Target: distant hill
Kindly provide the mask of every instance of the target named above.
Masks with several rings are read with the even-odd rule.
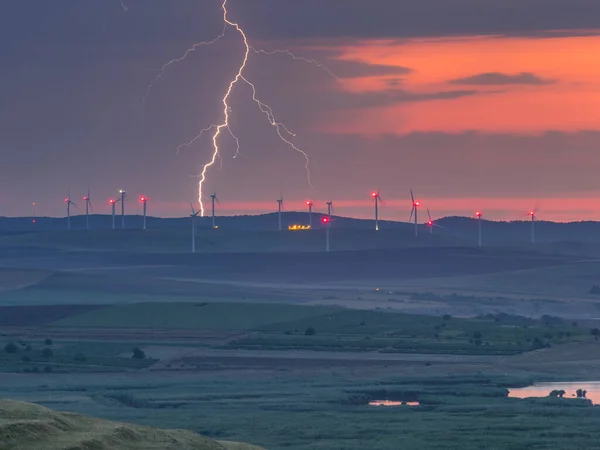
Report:
[[[163,450],[167,448],[174,450],[262,450],[258,447],[239,443],[218,442],[189,431],[179,430],[162,430],[92,418],[76,414],[55,412],[49,409],[33,404],[8,400],[0,400],[0,450],[81,450],[85,449],[104,450]]]
[[[563,223],[540,221],[535,223],[535,240],[537,244],[550,243],[600,243],[600,222],[581,222]],[[531,244],[531,222],[526,221],[501,222],[482,220],[483,242],[487,245]],[[467,217],[446,217],[438,219],[432,231],[434,236],[442,237],[443,242],[464,245],[477,245],[478,221]],[[21,218],[12,218],[0,217],[0,235],[8,236],[41,232],[66,231],[68,221],[64,218],[25,217]],[[218,229],[224,232],[269,232],[278,230],[278,218],[276,213],[262,215],[217,217]],[[178,218],[168,218],[148,217],[148,230],[177,230],[183,236],[190,233],[191,223],[190,217]],[[334,230],[374,231],[374,220],[335,216],[331,226]],[[380,231],[399,231],[407,238],[414,237],[414,225],[404,222],[380,221]],[[109,215],[90,215],[90,228],[97,231],[102,230],[111,231],[113,218]],[[297,224],[308,225],[308,214],[301,212],[284,212],[283,217],[283,226],[286,231],[289,225]],[[125,218],[126,229],[131,230],[142,229],[142,217],[132,215]],[[85,231],[86,225],[85,215],[71,217],[71,226],[73,231]],[[197,218],[197,230],[211,230],[211,218]],[[324,215],[314,213],[313,218],[313,228],[317,230],[324,229],[319,219]],[[426,224],[420,224],[419,230],[422,240],[430,233]],[[116,223],[119,230],[121,221],[119,216]]]

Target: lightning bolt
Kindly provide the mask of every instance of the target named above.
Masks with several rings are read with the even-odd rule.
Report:
[[[214,44],[224,37],[228,28],[233,28],[242,38],[245,50],[243,58],[235,76],[230,82],[222,100],[223,108],[223,121],[218,124],[213,124],[203,129],[194,137],[177,148],[177,153],[195,143],[207,133],[213,132],[212,137],[212,153],[209,161],[203,165],[199,175],[198,196],[201,216],[204,216],[205,210],[203,202],[203,190],[209,170],[215,165],[218,159],[222,160],[219,143],[220,138],[225,131],[233,138],[237,146],[234,158],[240,156],[240,144],[239,140],[232,130],[230,124],[231,109],[230,104],[230,99],[236,86],[242,82],[250,87],[252,92],[252,99],[257,105],[259,109],[267,118],[269,123],[275,130],[281,141],[303,157],[305,161],[305,168],[308,184],[312,187],[309,155],[290,140],[297,136],[282,123],[277,121],[272,108],[258,98],[256,86],[245,76],[245,72],[251,52],[268,55],[284,54],[294,59],[315,65],[325,71],[338,80],[340,80],[331,70],[314,60],[298,56],[287,50],[266,51],[252,47],[245,32],[239,24],[229,19],[227,5],[228,0],[222,0],[222,6],[224,27],[222,33],[213,40],[197,43],[185,51],[181,57],[173,59],[164,64],[149,87],[144,98],[144,102],[153,86],[159,81],[170,66],[184,60],[191,53],[200,47]]]
[[[257,54],[272,55],[279,55],[279,54],[288,56],[293,59],[297,61],[301,61],[310,64],[314,65],[319,68],[326,72],[338,81],[344,81],[326,66],[320,63],[316,60],[303,57],[295,55],[294,53],[288,50],[284,49],[278,49],[269,51],[262,49],[258,49],[251,47],[252,51]]]

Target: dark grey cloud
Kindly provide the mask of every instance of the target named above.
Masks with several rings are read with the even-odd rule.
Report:
[[[488,93],[475,90],[463,90],[441,91],[422,93],[413,92],[405,90],[396,89],[394,90],[371,92],[352,93],[340,91],[327,95],[324,101],[327,106],[328,110],[357,110],[391,106],[396,104],[420,102],[439,100],[450,100],[482,94]]]
[[[334,73],[342,78],[356,78],[374,76],[391,76],[406,75],[412,72],[410,68],[398,66],[370,64],[352,61],[333,60],[328,62],[328,66]]]
[[[497,72],[487,72],[466,77],[455,79],[448,81],[449,84],[459,85],[482,86],[507,85],[544,85],[556,83],[556,80],[545,79],[534,74],[533,73],[523,72],[516,74],[508,74]]]
[[[600,2],[593,0],[446,0],[303,0],[299,1],[257,0],[251,2],[244,0],[231,0],[231,6],[237,18],[243,18],[253,36],[268,37],[404,37],[468,34],[537,34],[552,30],[571,30],[575,32],[600,27]]]

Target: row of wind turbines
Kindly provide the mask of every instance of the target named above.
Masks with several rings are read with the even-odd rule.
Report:
[[[116,207],[120,202],[121,210],[121,228],[125,229],[125,205],[128,198],[127,193],[124,189],[119,189],[119,198],[112,198],[108,201],[111,206],[112,230],[116,229]],[[419,234],[419,209],[422,205],[420,201],[415,198],[414,191],[410,189],[411,210],[408,223],[414,223],[414,232],[416,238]],[[383,200],[379,191],[374,191],[370,194],[374,204],[375,222],[375,230],[379,231],[380,218],[379,213],[380,204]],[[333,201],[326,201],[327,214],[320,219],[327,231],[327,249],[329,249],[329,227],[332,221]],[[194,208],[190,202],[192,223],[192,252],[196,253],[196,218],[200,215],[201,211]],[[86,230],[90,229],[89,214],[93,207],[89,188],[83,199],[85,204]],[[214,192],[210,195],[211,203],[211,210],[212,228],[218,228],[216,224],[216,205],[220,201]],[[64,200],[67,208],[67,229],[71,231],[71,206],[78,207],[72,199],[70,193]],[[147,205],[150,198],[140,195],[139,200],[143,208],[143,222],[142,227],[145,231],[147,227]],[[479,211],[474,213],[478,223],[478,245],[483,246],[482,231],[483,213]],[[283,196],[277,200],[278,222],[279,231],[283,230],[282,216],[284,205]],[[434,222],[429,209],[427,208],[427,220],[425,224],[428,228],[429,234],[433,234],[434,227],[445,228]],[[313,227],[313,208],[314,204],[312,200],[308,200],[304,203],[308,209],[309,229]],[[531,225],[531,242],[535,244],[535,233],[536,211],[530,211]]]

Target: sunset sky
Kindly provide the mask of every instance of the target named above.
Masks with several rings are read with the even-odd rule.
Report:
[[[298,56],[318,61],[325,68],[281,54],[251,53],[245,77],[256,85],[259,98],[273,108],[276,118],[296,134],[292,141],[310,155],[312,187],[308,184],[302,155],[284,145],[252,99],[252,92],[246,84],[237,84],[231,98],[231,127],[240,140],[240,157],[235,158],[235,141],[225,133],[220,140],[221,158],[209,172],[204,192],[218,192],[221,214],[251,214],[276,211],[276,199],[283,195],[287,210],[301,210],[309,197],[321,211],[333,199],[336,214],[363,217],[372,216],[371,191],[379,190],[383,199],[382,218],[407,221],[410,210],[410,187],[434,216],[469,215],[481,209],[488,219],[521,220],[535,207],[539,220],[600,220],[600,3],[596,0],[367,0],[228,0],[229,16],[245,30],[253,48],[267,50],[288,49]],[[63,198],[70,192],[76,202],[90,186],[96,213],[109,212],[108,199],[123,187],[132,195],[129,213],[142,211],[135,197],[149,195],[149,214],[182,217],[197,196],[198,173],[211,156],[210,133],[177,154],[177,147],[223,117],[222,99],[243,58],[244,45],[239,34],[230,26],[222,39],[211,46],[199,47],[183,61],[168,67],[160,79],[152,83],[163,63],[181,56],[195,42],[212,40],[223,31],[221,0],[129,0],[125,11],[118,0],[21,0],[4,5],[0,17],[0,215],[31,215],[43,215],[64,216]]]

